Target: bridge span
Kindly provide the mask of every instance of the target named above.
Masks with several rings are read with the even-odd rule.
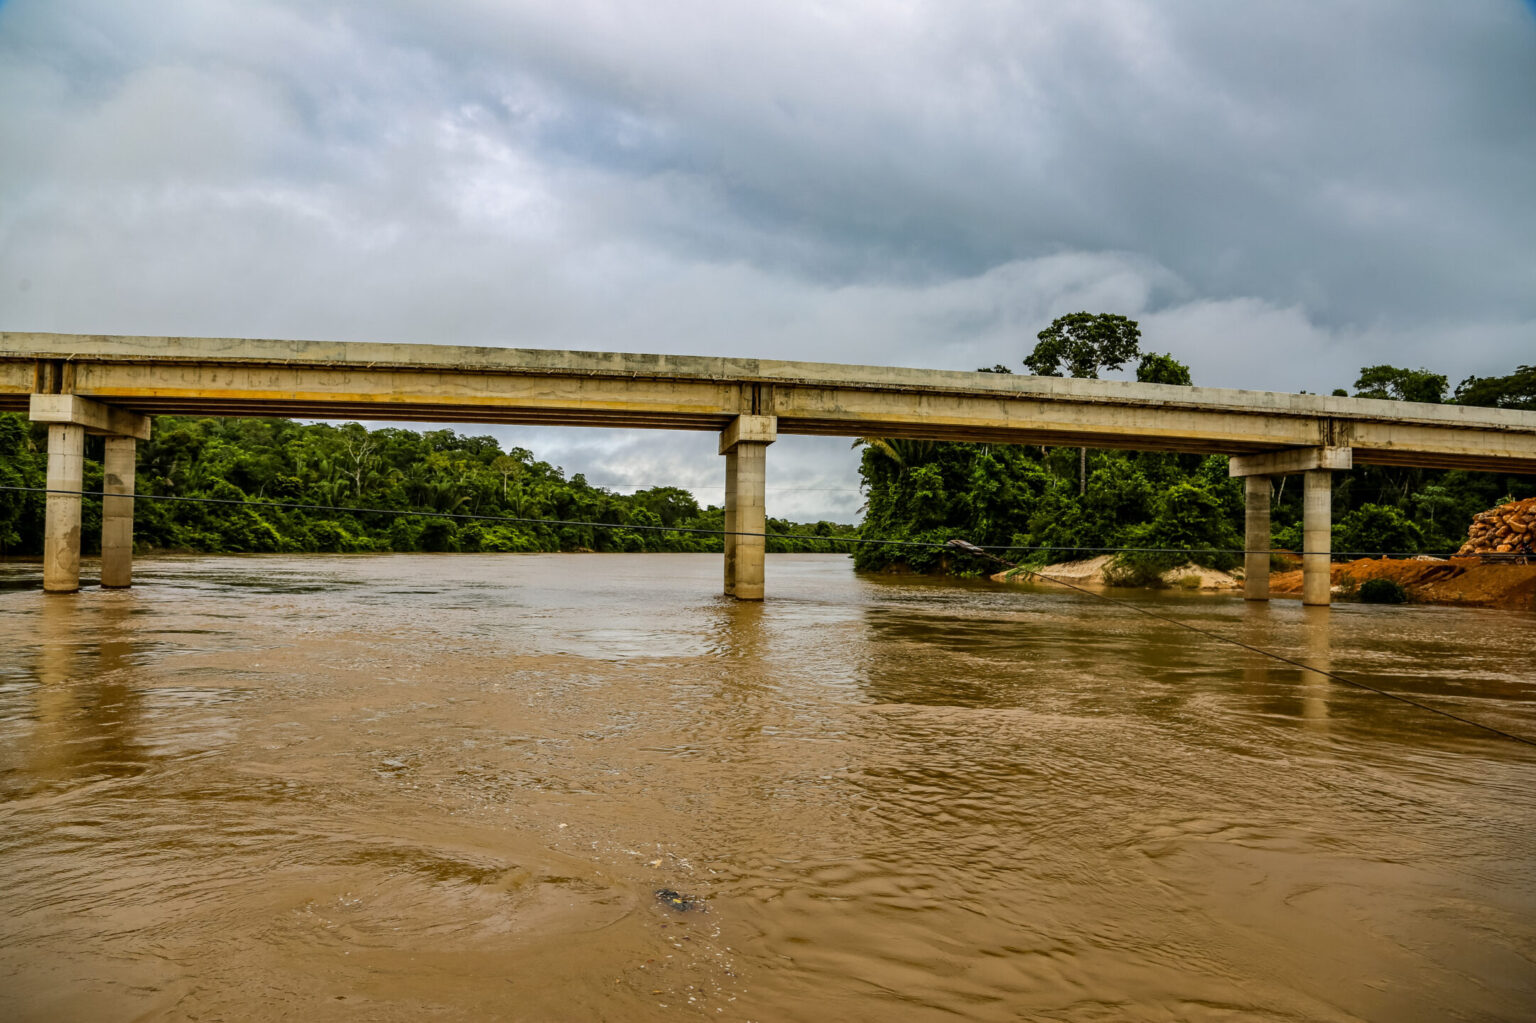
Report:
[[[1268,550],[1271,479],[1280,474],[1304,475],[1304,603],[1328,604],[1332,472],[1359,463],[1536,473],[1536,412],[1270,392],[1027,376],[735,358],[378,343],[0,332],[0,409],[24,410],[49,426],[48,490],[47,507],[44,589],[69,593],[79,588],[80,496],[85,433],[106,435],[102,586],[130,585],[135,441],[148,438],[153,414],[178,414],[534,424],[718,431],[726,472],[726,591],[741,599],[762,599],[765,453],[779,434],[868,436],[1214,453],[1230,456],[1230,473],[1247,481],[1246,549]],[[1268,599],[1268,554],[1251,552],[1245,559],[1247,598]]]

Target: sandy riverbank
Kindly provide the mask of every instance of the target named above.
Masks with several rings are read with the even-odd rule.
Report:
[[[1242,588],[1242,576],[1188,563],[1162,573],[1163,584],[1170,588],[1193,590],[1236,590]],[[1105,572],[1113,563],[1113,555],[1102,555],[1092,558],[1044,566],[1033,573],[1044,578],[1078,585],[1107,586]],[[1003,582],[1028,581],[1030,575],[1009,570],[992,576],[993,581]]]

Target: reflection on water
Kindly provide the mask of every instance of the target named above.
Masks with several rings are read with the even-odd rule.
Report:
[[[133,677],[133,647],[128,601],[104,601],[89,621],[83,620],[75,601],[66,598],[37,600],[34,592],[32,666],[34,708],[32,733],[17,749],[28,757],[23,770],[8,772],[0,786],[12,781],[44,787],[138,773],[144,758],[134,739],[142,697]],[[8,797],[19,794],[6,787],[0,789]]]
[[[1334,618],[1329,607],[1306,606],[1301,609],[1305,623],[1306,655],[1302,662],[1318,671],[1302,672],[1299,677],[1300,687],[1301,718],[1311,729],[1326,731],[1329,695],[1332,687],[1337,684],[1321,673],[1332,672],[1332,629]]]
[[[140,565],[136,589],[51,597],[0,583],[0,1018],[11,1019],[642,1019],[672,1016],[762,1020],[1015,1019],[1527,1019],[1536,1011],[1536,757],[1531,749],[1082,595],[1038,588],[855,577],[841,557],[771,557],[769,602],[744,605],[718,596],[718,558],[686,555],[154,558]],[[1179,593],[1130,597],[1206,629],[1520,732],[1536,732],[1531,615],[1449,608],[1340,606],[1331,611]],[[677,913],[653,895],[663,887],[703,901],[705,912]]]

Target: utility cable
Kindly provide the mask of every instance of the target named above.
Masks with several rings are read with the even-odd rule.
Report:
[[[376,508],[262,500],[147,494],[120,494],[97,490],[52,489],[45,487],[0,485],[0,492],[15,492],[259,508],[439,518],[458,520],[692,534],[794,540],[813,539],[876,546],[934,549],[950,546],[938,541],[907,541],[831,535],[741,531],[695,527],[593,521],[404,509]],[[976,548],[983,551],[1086,554],[1139,553],[1151,554],[1304,555],[1306,551],[1202,547],[1160,547],[1025,545],[990,545]],[[1330,551],[1329,558],[1418,557],[1425,552],[1353,551]],[[1509,560],[1530,556],[1511,552],[1476,555],[1482,559]],[[1452,553],[1430,557],[1454,557]]]
[[[822,540],[903,546],[934,547],[932,543],[886,540],[865,540],[860,538],[786,533],[736,531],[701,527],[671,526],[636,523],[611,523],[577,520],[402,509],[372,508],[244,499],[143,494],[117,494],[104,491],[69,490],[7,485],[0,485],[0,491],[26,492],[100,498],[108,498],[262,508],[437,518],[471,521],[486,521],[533,525],[566,526],[605,529],[798,540]]]

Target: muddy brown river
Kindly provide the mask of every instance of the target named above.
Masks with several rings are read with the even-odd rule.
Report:
[[[843,557],[770,556],[767,603],[742,605],[720,596],[720,557],[703,554],[143,558],[133,590],[44,597],[33,565],[0,565],[0,1016],[4,1020],[1225,1020],[1524,1020],[1536,1017],[1536,749],[1166,625],[1130,609],[1058,590],[856,576]],[[1230,596],[1142,593],[1133,602],[1508,730],[1536,735],[1536,614],[1458,608],[1252,605]]]

